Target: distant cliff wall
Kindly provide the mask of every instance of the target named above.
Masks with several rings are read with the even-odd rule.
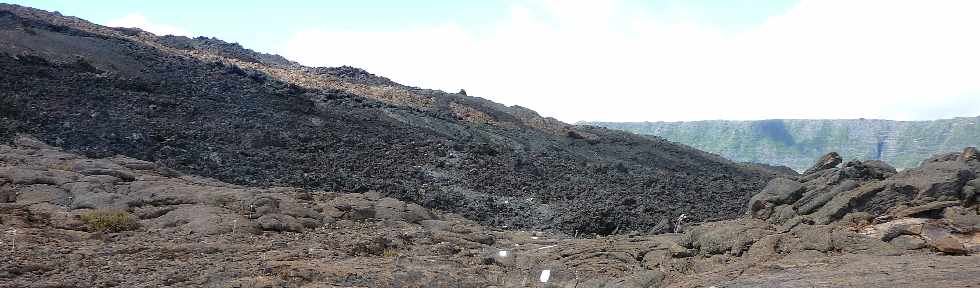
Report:
[[[799,171],[805,170],[815,159],[828,152],[836,151],[847,159],[866,159],[883,160],[898,168],[907,168],[917,166],[919,162],[937,153],[959,151],[967,146],[977,146],[980,142],[980,116],[928,121],[902,121],[859,119],[837,120],[786,120],[728,121],[721,120],[678,122],[587,122],[579,123],[629,131],[634,133],[658,136],[723,156],[736,161],[784,165]]]

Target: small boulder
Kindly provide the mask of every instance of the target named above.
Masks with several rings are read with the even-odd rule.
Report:
[[[661,287],[665,278],[666,278],[666,274],[660,271],[645,270],[634,274],[625,278],[622,283],[622,287],[627,288],[652,288]]]
[[[826,252],[830,251],[835,247],[831,236],[834,230],[833,226],[825,225],[818,225],[816,226],[808,226],[793,232],[799,240],[799,247],[804,250],[814,250],[822,252]]]
[[[897,248],[905,250],[914,250],[923,248],[927,246],[925,240],[918,236],[910,235],[900,235],[888,242],[892,245]]]
[[[646,253],[643,258],[642,262],[645,268],[652,270],[657,270],[663,261],[664,261],[670,257],[670,251],[661,249],[659,250],[653,250]]]
[[[741,220],[736,220],[716,222],[693,227],[684,233],[680,240],[679,244],[688,248],[693,248],[701,252],[702,255],[710,255],[721,254],[730,251],[735,255],[740,255],[743,251],[748,249],[753,242],[773,232],[768,229],[768,225],[762,221],[750,219],[743,219]]]
[[[773,209],[773,213],[769,216],[768,222],[776,225],[780,225],[793,218],[798,216],[796,212],[791,205],[780,205]]]
[[[326,214],[331,217],[354,220],[362,220],[374,218],[376,214],[375,207],[374,208],[375,201],[367,198],[364,194],[356,193],[351,193],[347,194],[342,194],[327,203],[328,207]]]
[[[280,213],[279,204],[279,199],[271,197],[265,196],[261,196],[253,200],[249,206],[249,209],[253,216],[257,218],[269,214],[276,214]]]
[[[411,223],[418,223],[425,220],[430,220],[435,219],[435,215],[429,210],[417,204],[411,203],[406,204],[405,221]]]
[[[887,222],[875,225],[874,228],[875,233],[872,233],[872,235],[883,241],[889,241],[901,235],[920,235],[922,232],[924,224],[924,220],[919,218],[905,218],[894,221]]]
[[[13,186],[7,183],[0,183],[0,203],[10,203],[16,201],[17,193]],[[1,182],[4,180],[0,180]]]
[[[866,254],[880,256],[895,256],[900,255],[903,253],[891,245],[878,239],[846,230],[838,229],[831,234],[831,239],[835,250],[859,254]]]
[[[940,201],[945,201],[960,200],[963,187],[967,182],[976,178],[976,174],[971,167],[962,162],[956,161],[941,161],[937,162],[925,162],[919,167],[903,171],[888,179],[887,182],[891,182],[897,187],[912,187],[913,199],[919,200],[933,198]]]
[[[752,245],[747,252],[745,257],[750,261],[757,263],[765,262],[771,259],[777,258],[782,254],[788,253],[799,249],[799,238],[792,237],[788,234],[773,234],[764,237],[752,244]]]
[[[959,158],[963,161],[975,161],[979,159],[980,159],[980,151],[979,153],[976,147],[966,147],[962,153],[961,153]]]
[[[938,210],[942,210],[948,207],[959,205],[961,203],[958,201],[944,201],[940,202],[932,202],[927,204],[910,207],[895,212],[894,216],[897,218],[901,218],[913,216],[929,212]]]
[[[322,215],[314,210],[305,206],[304,204],[293,199],[285,196],[279,197],[278,208],[281,214],[292,216],[298,219],[301,218],[317,219],[321,219]]]
[[[375,218],[390,220],[404,220],[406,206],[405,203],[400,201],[393,198],[386,197],[377,201],[375,205]]]
[[[935,250],[946,254],[963,255],[970,252],[965,248],[963,244],[959,242],[956,238],[952,237],[945,237],[930,243]]]
[[[668,247],[668,251],[670,256],[674,258],[682,258],[691,257],[697,254],[697,250],[693,249],[689,249],[675,243],[671,243]]]
[[[896,169],[883,161],[875,160],[870,160],[866,161],[850,161],[845,164],[842,172],[844,177],[848,179],[875,180],[883,180],[897,173]]]
[[[291,216],[282,214],[267,214],[258,218],[256,221],[263,230],[282,232],[286,231],[293,232],[301,232],[305,231],[305,227],[302,222]]]

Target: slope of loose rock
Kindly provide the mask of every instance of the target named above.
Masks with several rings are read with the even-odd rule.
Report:
[[[104,27],[75,18],[19,6],[0,4],[0,141],[7,141],[20,132],[88,157],[123,155],[179,171],[252,187],[289,186],[346,193],[376,191],[386,196],[460,214],[489,226],[600,234],[651,230],[682,214],[698,220],[736,217],[742,213],[743,203],[772,177],[764,168],[748,167],[685,146],[600,128],[569,125],[517,106],[508,107],[484,99],[404,86],[355,68],[307,68],[276,56],[261,54],[212,38],[161,37],[135,29]]]

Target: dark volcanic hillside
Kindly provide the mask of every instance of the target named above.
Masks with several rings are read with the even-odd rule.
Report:
[[[119,154],[154,162],[169,168],[251,186],[284,185],[339,192],[377,191],[386,195],[457,213],[489,225],[608,234],[616,231],[669,229],[671,219],[684,212],[696,220],[733,217],[742,213],[744,203],[771,178],[766,172],[738,165],[717,156],[667,142],[601,128],[568,125],[521,107],[508,107],[479,98],[403,86],[355,68],[307,68],[274,55],[261,54],[216,39],[157,36],[139,30],[107,28],[78,19],[19,6],[0,4],[0,135],[6,142],[17,133],[31,134],[44,141],[87,156],[104,157]]]

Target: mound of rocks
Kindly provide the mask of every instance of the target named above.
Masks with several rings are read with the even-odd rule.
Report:
[[[22,220],[28,222],[43,218],[57,228],[79,230],[86,229],[79,221],[80,215],[95,210],[109,210],[124,211],[136,217],[143,229],[196,234],[215,235],[240,231],[259,233],[263,231],[288,232],[301,232],[341,220],[385,219],[415,223],[436,218],[432,212],[416,204],[408,204],[392,198],[382,198],[377,192],[344,194],[289,188],[252,188],[229,184],[206,178],[184,175],[148,162],[121,156],[102,159],[88,159],[53,148],[30,138],[22,137],[16,140],[16,146],[0,146],[0,205],[26,209],[32,216]],[[16,220],[5,219],[5,223]]]
[[[811,169],[798,178],[780,178],[770,181],[766,188],[752,198],[747,213],[753,218],[767,221],[785,231],[804,229],[802,225],[846,225],[865,235],[872,235],[881,241],[895,241],[898,246],[917,249],[927,247],[946,253],[963,254],[980,252],[980,240],[974,223],[977,219],[977,175],[980,164],[976,158],[976,148],[970,147],[961,152],[936,156],[924,161],[919,167],[899,172],[881,161],[849,161],[840,167],[836,153],[827,154]]]
[[[337,285],[376,285],[380,282],[395,281],[410,286],[431,283],[432,276],[450,282],[473,281],[475,273],[445,274],[460,269],[481,270],[480,265],[442,267],[423,262],[396,263],[402,270],[393,271],[377,261],[388,262],[398,255],[412,255],[412,259],[440,259],[445,262],[461,256],[479,264],[480,254],[496,243],[502,232],[486,230],[477,223],[452,214],[437,213],[413,203],[407,203],[372,192],[347,194],[282,187],[256,188],[233,185],[211,179],[181,174],[152,163],[121,156],[99,159],[88,159],[44,144],[31,138],[19,137],[12,146],[0,145],[0,229],[5,262],[0,264],[0,283],[24,286],[34,283],[50,286],[135,286],[138,280],[158,286],[244,285],[248,287],[287,287],[304,283],[333,283]],[[137,223],[132,231],[106,231],[85,221],[93,210],[130,217]],[[93,263],[115,262],[138,268],[141,272],[108,270],[96,271],[84,268]],[[412,271],[426,276],[415,278],[396,273]],[[161,277],[160,273],[178,273],[176,278]],[[284,259],[307,259],[301,263],[284,262]],[[171,264],[168,259],[181,259],[182,265]],[[365,265],[373,268],[360,270],[352,268]],[[82,273],[91,277],[79,278]]]

